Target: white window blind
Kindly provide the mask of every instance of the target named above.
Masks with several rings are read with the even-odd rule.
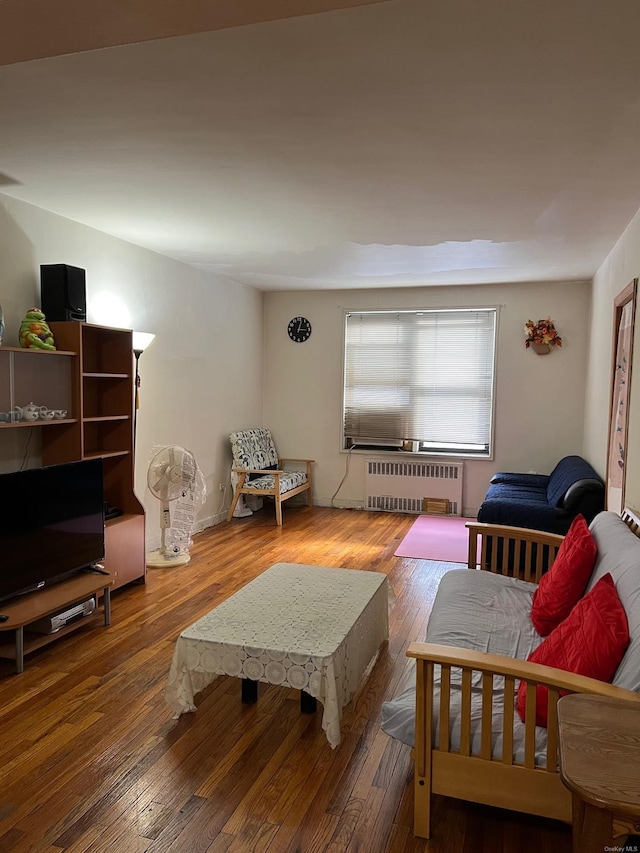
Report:
[[[344,421],[345,446],[399,440],[421,441],[421,449],[433,452],[467,452],[487,453],[490,447],[492,422],[496,309],[464,310],[369,312],[348,314],[346,320],[345,356]]]

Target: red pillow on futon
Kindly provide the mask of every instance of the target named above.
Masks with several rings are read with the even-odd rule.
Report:
[[[626,615],[620,600],[611,574],[606,574],[598,581],[590,592],[576,604],[571,613],[528,657],[528,661],[551,666],[606,682],[611,682],[622,659],[630,640]],[[536,725],[547,727],[547,716],[548,688],[538,684],[536,692]],[[518,688],[516,709],[524,723],[526,699],[526,682],[522,681]]]
[[[558,551],[556,558],[550,570],[542,576],[538,588],[534,594],[530,618],[537,632],[542,636],[546,636],[565,619],[582,596],[592,573],[597,553],[597,547],[583,515],[578,515],[574,520]]]

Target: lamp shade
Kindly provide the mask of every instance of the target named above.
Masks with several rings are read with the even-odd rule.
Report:
[[[133,331],[133,350],[140,353],[144,351],[151,343],[155,337],[155,334],[151,333]]]

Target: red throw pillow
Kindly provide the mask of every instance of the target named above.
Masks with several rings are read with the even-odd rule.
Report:
[[[565,619],[582,596],[592,573],[597,553],[597,547],[583,515],[578,515],[574,520],[565,538],[562,542],[555,560],[550,570],[542,576],[538,588],[534,594],[530,618],[537,632],[542,636],[546,636]]]
[[[620,600],[611,574],[606,574],[598,581],[590,592],[576,604],[571,613],[529,656],[527,660],[593,678],[605,682],[611,682],[630,641],[626,614]],[[536,694],[536,725],[547,727],[548,688],[538,684]],[[517,695],[517,712],[524,723],[526,699],[526,681],[521,681]]]

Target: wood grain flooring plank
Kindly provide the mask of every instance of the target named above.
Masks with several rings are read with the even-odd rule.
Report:
[[[155,839],[150,840],[146,849],[147,853],[165,853],[170,850],[192,851],[196,852],[198,850],[188,829],[201,808],[206,805],[206,801],[202,798],[192,795],[174,815],[159,835]],[[177,839],[181,837],[184,831],[187,830],[184,840],[177,848],[173,846]]]
[[[95,841],[101,837],[106,828],[98,824],[94,824],[89,828],[70,845],[57,848],[65,853],[84,853]]]
[[[382,789],[372,788],[363,803],[357,822],[349,839],[349,848],[356,850],[368,849],[372,851],[385,851],[391,827],[391,819],[386,820],[382,817],[387,816],[383,809],[386,792]],[[337,849],[331,853],[338,853]]]
[[[306,715],[302,715],[294,722],[274,754],[253,782],[249,790],[223,828],[223,832],[232,835],[239,835],[244,824],[250,816],[262,815],[266,817],[275,804],[280,801],[289,780],[301,763],[304,763],[308,752],[306,744],[302,744],[302,750],[299,743],[301,736],[310,723],[310,718]],[[298,751],[294,750],[298,744]]]
[[[301,826],[291,847],[309,853],[324,853],[335,834],[339,821],[337,816],[325,813],[313,818],[310,808],[307,813],[305,820]]]
[[[393,824],[390,829],[385,850],[385,853],[404,853],[410,832],[407,827],[401,827]]]
[[[347,850],[350,844],[357,825],[365,805],[365,801],[356,797],[352,797],[347,803],[343,811],[338,820],[337,826],[331,839],[326,848],[326,853],[342,853]]]

